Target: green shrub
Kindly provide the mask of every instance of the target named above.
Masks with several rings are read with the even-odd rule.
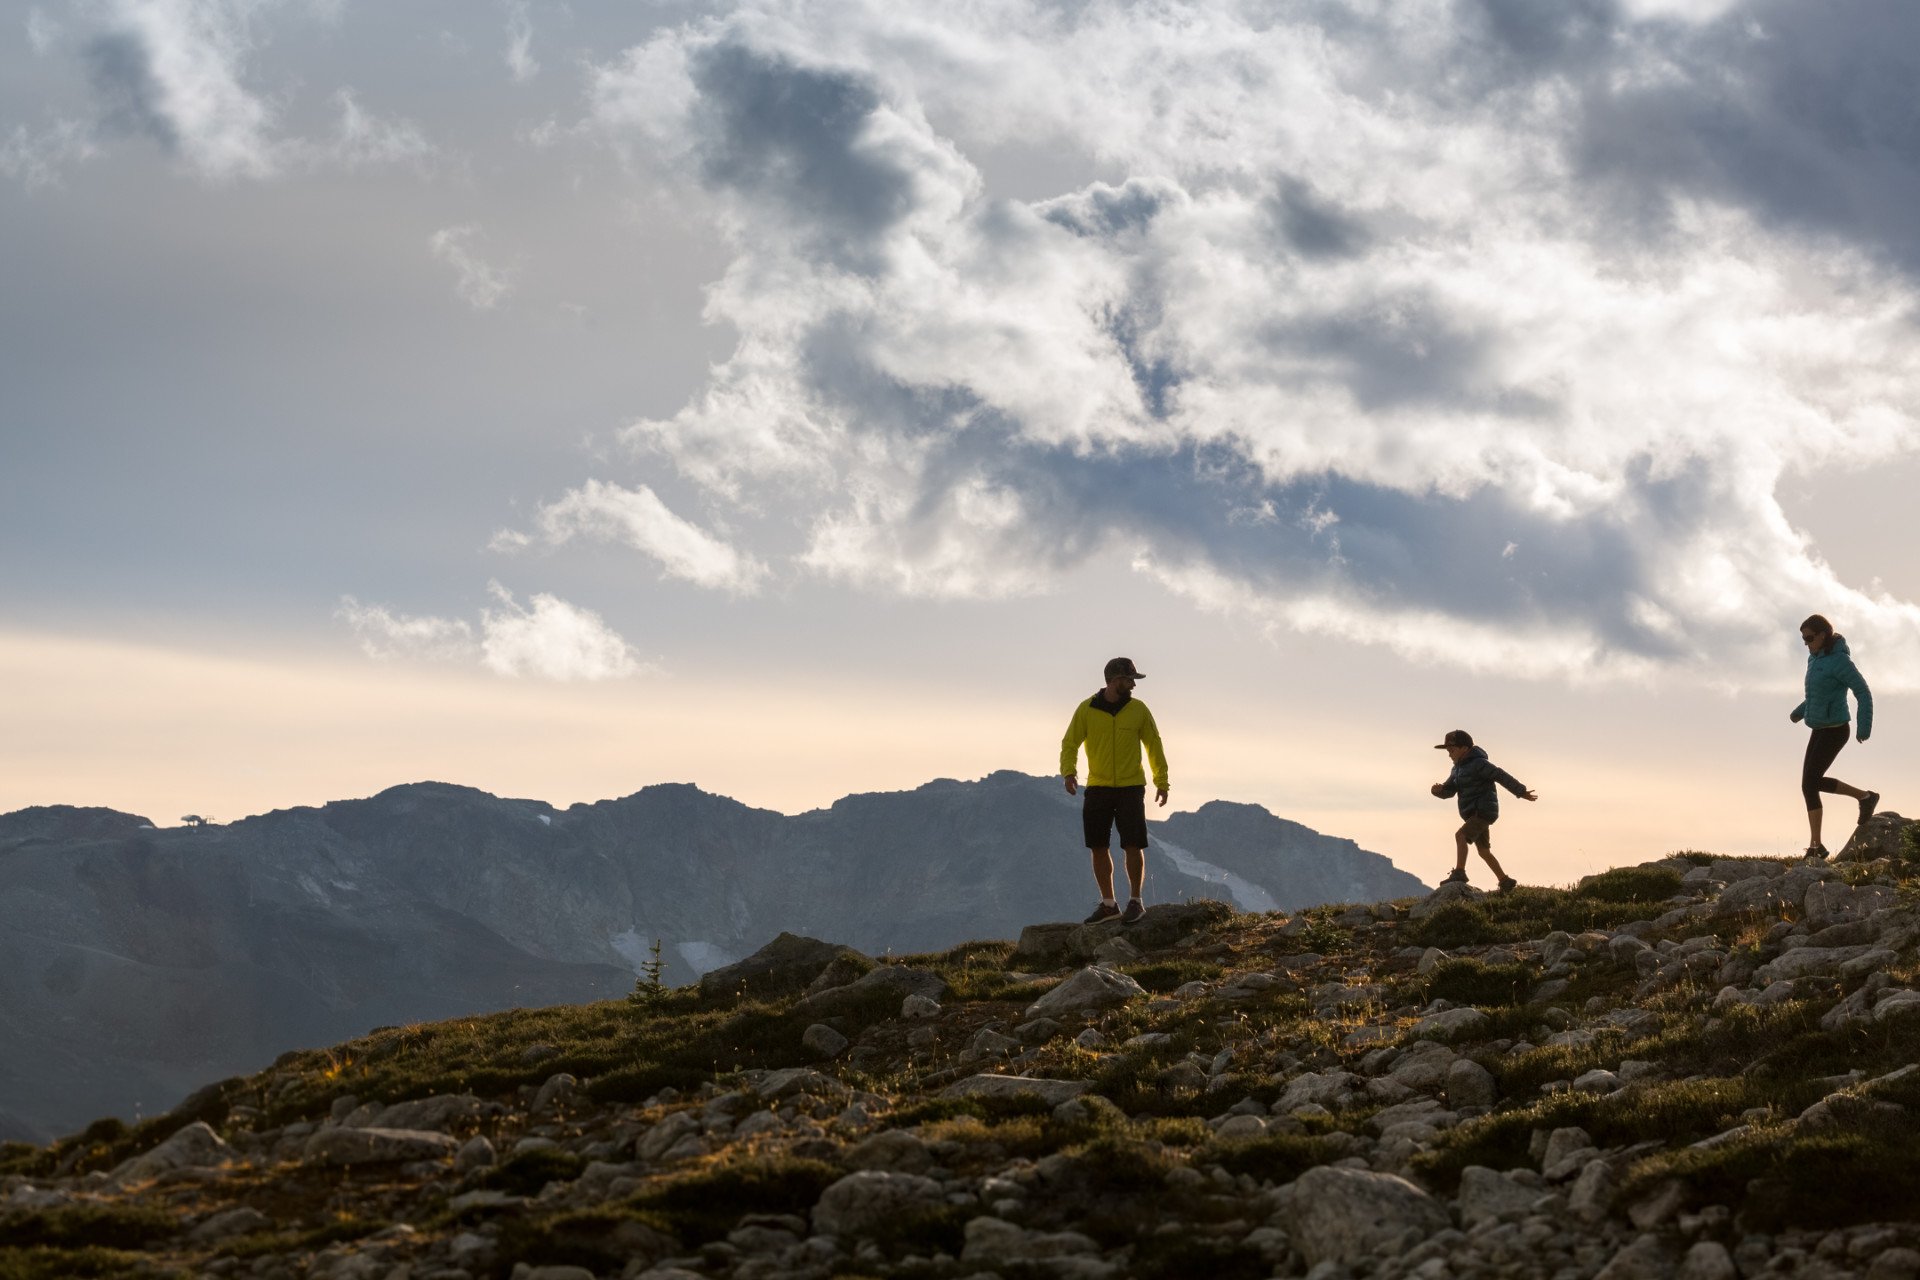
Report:
[[[79,1204],[0,1218],[0,1243],[15,1246],[45,1246],[55,1248],[74,1248],[91,1245],[109,1249],[141,1249],[154,1242],[168,1238],[182,1228],[176,1217],[158,1209],[106,1204]]]
[[[1648,904],[1661,902],[1680,892],[1682,879],[1678,870],[1663,866],[1631,866],[1615,868],[1583,878],[1575,887],[1575,895],[1604,902]]]
[[[1433,968],[1426,976],[1422,992],[1427,1000],[1444,999],[1457,1005],[1502,1006],[1520,1004],[1534,979],[1533,971],[1523,964],[1489,965],[1476,958],[1448,959]]]
[[[1221,1142],[1209,1148],[1202,1157],[1206,1162],[1217,1164],[1236,1176],[1246,1174],[1259,1181],[1281,1184],[1292,1181],[1308,1170],[1335,1158],[1331,1145],[1321,1136],[1275,1134],[1239,1142]]]
[[[481,1186],[517,1195],[534,1196],[549,1182],[574,1180],[584,1170],[584,1161],[577,1155],[558,1148],[546,1148],[517,1154],[479,1179]]]
[[[631,1198],[627,1207],[649,1214],[690,1246],[724,1237],[745,1213],[807,1214],[827,1186],[841,1177],[841,1171],[821,1161],[770,1156],[707,1167],[690,1174],[649,1187]]]
[[[122,1277],[141,1273],[146,1259],[139,1255],[98,1247],[87,1247],[69,1250],[39,1246],[23,1248],[0,1246],[0,1280],[93,1280],[97,1277]]]
[[[1216,963],[1193,959],[1176,959],[1132,966],[1121,970],[1150,992],[1157,993],[1170,992],[1191,981],[1211,981],[1220,977],[1224,970]]]

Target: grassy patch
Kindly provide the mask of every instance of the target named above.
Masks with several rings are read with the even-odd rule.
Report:
[[[1409,922],[1404,935],[1410,944],[1448,949],[1538,939],[1555,930],[1577,933],[1592,929],[1611,929],[1629,921],[1648,917],[1648,903],[1624,896],[1641,892],[1645,879],[1624,879],[1619,882],[1608,881],[1597,894],[1586,889],[1521,888],[1508,894],[1448,903],[1422,919]],[[1596,881],[1615,874],[1610,872],[1588,880]],[[1624,868],[1620,871],[1644,871],[1640,868]],[[1657,869],[1672,877],[1670,869]]]
[[[707,1166],[695,1172],[647,1188],[630,1199],[625,1207],[647,1214],[690,1246],[724,1237],[745,1213],[807,1214],[826,1187],[843,1175],[841,1170],[821,1161],[789,1158],[760,1158]]]
[[[1281,1184],[1292,1181],[1308,1170],[1337,1157],[1331,1146],[1322,1136],[1276,1134],[1237,1142],[1221,1142],[1209,1147],[1200,1158],[1218,1165],[1235,1175],[1248,1175],[1259,1181]]]
[[[1191,959],[1176,959],[1128,967],[1121,970],[1148,991],[1154,993],[1169,993],[1192,981],[1214,981],[1224,972],[1220,965],[1211,962]]]
[[[139,1273],[148,1260],[140,1255],[99,1247],[64,1249],[38,1246],[22,1248],[0,1246],[0,1280],[91,1280],[95,1277],[120,1277]]]
[[[1498,1007],[1520,1004],[1536,977],[1531,967],[1521,964],[1489,965],[1476,958],[1454,958],[1436,965],[1421,981],[1421,994],[1424,1000],[1445,999],[1454,1004]]]
[[[596,1206],[539,1219],[511,1218],[502,1221],[498,1237],[499,1263],[504,1272],[523,1262],[533,1266],[570,1265],[601,1273],[616,1272],[634,1256],[662,1257],[679,1246],[666,1219],[660,1215],[618,1206]]]
[[[1573,890],[1575,895],[1603,902],[1625,904],[1652,904],[1662,902],[1681,891],[1682,874],[1671,867],[1657,866],[1629,866],[1615,868],[1583,878]]]
[[[574,1180],[583,1170],[586,1164],[579,1156],[558,1148],[545,1148],[516,1155],[483,1176],[478,1182],[479,1186],[515,1195],[536,1196],[549,1182]]]
[[[81,1204],[0,1218],[0,1244],[12,1246],[43,1246],[61,1249],[95,1246],[110,1249],[140,1249],[176,1234],[184,1225],[177,1217],[161,1210],[127,1205]]]

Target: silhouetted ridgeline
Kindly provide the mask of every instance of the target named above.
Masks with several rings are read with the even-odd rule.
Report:
[[[380,1026],[624,994],[653,939],[662,939],[670,985],[747,954],[784,929],[844,941],[870,953],[929,951],[979,937],[1010,937],[1035,920],[1080,918],[1092,892],[1072,801],[1055,780],[1002,771],[978,782],[937,781],[910,792],[851,796],[824,810],[790,817],[676,784],[566,810],[436,782],[398,787],[369,799],[281,811],[209,828],[149,830],[145,819],[102,809],[34,808],[0,817],[0,1136],[48,1135],[108,1114],[155,1113],[208,1080],[260,1066],[289,1048],[336,1042]],[[1162,852],[1150,860],[1150,901],[1213,897],[1252,909],[1405,896],[1423,886],[1379,856],[1249,806],[1216,803],[1155,825]]]

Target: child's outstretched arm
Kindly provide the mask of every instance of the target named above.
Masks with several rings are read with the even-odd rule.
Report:
[[[1529,801],[1537,801],[1538,797],[1536,792],[1520,783],[1504,770],[1496,768],[1494,772],[1495,779],[1513,794],[1518,797]]]

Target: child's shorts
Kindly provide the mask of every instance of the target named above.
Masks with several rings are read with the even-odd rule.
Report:
[[[1497,820],[1497,816],[1476,815],[1466,819],[1457,832],[1457,837],[1474,846],[1484,853],[1490,851],[1490,824]]]

